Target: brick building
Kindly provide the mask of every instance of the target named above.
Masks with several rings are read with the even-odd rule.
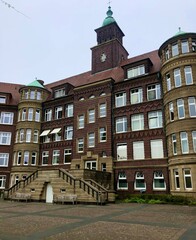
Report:
[[[54,201],[54,196],[61,194],[77,194],[79,201],[95,202],[100,200],[100,195],[104,195],[105,200],[114,201],[114,192],[122,197],[127,194],[143,192],[156,194],[167,193],[196,197],[196,120],[196,33],[179,32],[161,45],[160,49],[134,57],[128,59],[128,53],[123,44],[124,34],[113,17],[113,13],[110,6],[102,26],[95,30],[97,37],[97,45],[91,48],[92,54],[92,66],[91,71],[45,85],[43,81],[37,80],[27,85],[0,83],[0,189],[5,191],[8,197],[17,192],[30,193],[34,200]]]

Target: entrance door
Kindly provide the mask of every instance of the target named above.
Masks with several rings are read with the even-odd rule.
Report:
[[[46,203],[53,203],[53,189],[51,184],[49,183],[48,182],[46,189]]]

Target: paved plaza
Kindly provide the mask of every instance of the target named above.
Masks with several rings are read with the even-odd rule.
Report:
[[[67,205],[39,203],[32,202],[28,203],[24,202],[13,202],[0,200],[0,240],[68,240],[112,240],[116,239],[129,240],[138,240],[142,239],[147,240],[196,240],[196,207],[169,205],[125,204],[110,204],[102,206],[96,205]]]

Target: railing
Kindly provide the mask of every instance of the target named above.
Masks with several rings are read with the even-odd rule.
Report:
[[[5,189],[4,197],[9,198],[10,194],[11,195],[18,190],[18,189],[23,188],[26,186],[38,177],[38,170],[37,170],[29,176],[24,180],[21,180],[8,189],[6,191]]]
[[[68,184],[69,182],[69,184],[74,186],[74,194],[75,192],[76,178],[74,177],[69,173],[63,169],[59,169],[59,177],[63,178]]]
[[[108,201],[108,190],[101,185],[99,184],[95,181],[91,179],[85,179],[85,181],[89,182],[89,183],[101,192],[104,197],[104,200],[107,201]]]

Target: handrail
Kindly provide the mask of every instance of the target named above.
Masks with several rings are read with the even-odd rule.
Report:
[[[92,179],[85,179],[85,181],[90,182],[91,185],[95,187],[100,191],[105,194],[106,194],[106,200],[108,200],[108,190],[104,187]]]

